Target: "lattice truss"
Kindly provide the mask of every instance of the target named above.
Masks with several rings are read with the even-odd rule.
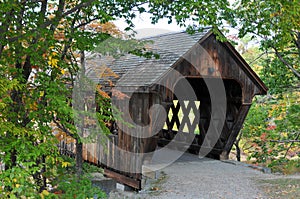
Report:
[[[200,115],[200,101],[189,101],[185,100],[181,101],[177,100],[173,100],[173,104],[167,109],[168,113],[167,118],[165,124],[163,128],[165,130],[178,132],[189,133],[193,133],[197,135],[201,134],[200,133],[199,123]]]

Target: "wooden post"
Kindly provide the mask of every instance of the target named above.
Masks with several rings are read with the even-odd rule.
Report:
[[[230,135],[220,157],[221,160],[225,160],[228,159],[229,154],[232,147],[235,141],[237,136],[238,136],[239,132],[241,129],[244,121],[251,106],[251,104],[242,104],[240,108],[238,113],[237,118],[232,128],[231,134]]]

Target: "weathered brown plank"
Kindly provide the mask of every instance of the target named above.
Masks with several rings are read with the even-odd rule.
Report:
[[[123,175],[119,173],[113,171],[105,168],[104,171],[104,175],[107,177],[112,178],[121,183],[129,186],[139,190],[141,189],[141,181],[139,180],[134,179]]]

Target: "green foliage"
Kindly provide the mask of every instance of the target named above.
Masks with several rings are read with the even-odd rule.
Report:
[[[74,176],[70,178],[66,178],[63,182],[61,182],[58,187],[58,190],[63,190],[63,191],[60,198],[66,198],[64,199],[75,198],[95,198],[93,197],[102,198],[106,198],[106,194],[98,188],[92,185],[90,178],[85,176],[83,177],[79,180],[75,177]]]
[[[0,118],[0,145],[0,161],[5,164],[5,170],[0,172],[0,185],[3,190],[2,196],[18,197],[25,196],[35,196],[47,188],[46,181],[51,181],[55,176],[55,171],[59,165],[65,163],[60,160],[56,145],[57,140],[53,133],[53,129],[50,125],[54,120],[71,136],[78,137],[73,118],[74,114],[71,104],[72,83],[80,66],[77,61],[78,50],[91,50],[98,43],[108,38],[108,34],[86,31],[81,27],[97,19],[104,22],[110,20],[111,16],[102,11],[91,11],[101,7],[102,2],[98,1],[86,2],[76,1],[72,3],[67,1],[45,1],[41,2],[17,1],[10,3],[1,1],[0,6],[0,21],[1,25],[0,32],[0,71],[1,75],[0,82],[0,107],[1,111]],[[55,160],[53,165],[50,160]],[[125,19],[127,14],[123,12]],[[118,12],[116,16],[122,13]]]
[[[289,96],[285,96],[273,100],[262,98],[256,100],[260,103],[254,103],[251,108],[244,125],[243,132],[243,151],[249,155],[248,158],[253,160],[258,163],[262,163],[271,167],[279,168],[286,173],[285,169],[292,165],[290,162],[299,161],[299,150],[300,142],[289,142],[291,141],[299,139],[299,113],[300,109],[299,102],[298,93],[290,93]]]
[[[135,39],[125,38],[126,39],[116,37],[112,37],[101,43],[94,49],[95,52],[99,52],[103,55],[111,56],[115,58],[118,58],[126,54],[133,54],[138,56],[142,56],[146,58],[150,58],[152,57],[159,58],[159,55],[152,52],[151,53],[151,49],[147,49],[146,47],[148,42],[149,43],[152,41],[140,41]]]
[[[269,93],[271,94],[278,95],[288,92],[290,92],[298,87],[299,87],[299,81],[296,76],[292,73],[285,67],[283,65],[281,61],[280,60],[273,57],[268,56],[268,57],[264,59],[262,64],[263,68],[260,72],[263,81],[265,82],[269,89]]]
[[[235,21],[232,21],[232,24],[240,27],[239,35],[242,37],[248,33],[253,33],[258,36],[266,36],[265,40],[263,44],[267,47],[270,47],[270,45],[275,45],[276,48],[283,49],[287,46],[292,42],[294,42],[294,37],[297,32],[291,32],[294,31],[299,31],[300,27],[299,18],[299,12],[300,6],[298,1],[287,1],[283,0],[279,1],[269,0],[261,2],[250,0],[244,1],[238,1],[235,3],[240,5],[235,9]]]
[[[283,73],[289,73],[289,75],[294,75],[297,79],[297,84],[299,87],[300,72],[299,74],[300,54],[300,15],[299,11],[300,7],[299,1],[289,1],[283,0],[277,1],[273,0],[261,1],[248,0],[244,1],[236,1],[236,8],[233,12],[233,18],[228,18],[228,21],[235,27],[239,28],[239,37],[241,38],[250,33],[255,38],[259,39],[261,49],[272,56],[270,60],[275,66],[278,69]],[[266,69],[266,74],[264,75],[268,76],[268,69]],[[272,86],[276,86],[273,83]]]
[[[290,160],[284,159],[280,158],[282,159],[275,160],[271,162],[268,166],[272,168],[272,172],[280,172],[285,174],[289,174],[298,173],[300,172],[300,161],[298,160]]]
[[[244,138],[244,148],[249,155],[249,159],[254,158],[255,162],[267,164],[275,170],[281,169],[282,172],[288,173],[287,169],[291,163],[289,162],[299,161],[299,129],[300,131],[299,118],[300,109],[299,102],[299,91],[295,88],[297,85],[297,78],[291,73],[287,73],[285,68],[282,68],[282,64],[279,60],[268,57],[260,63],[265,67],[260,72],[262,78],[270,89],[268,96],[257,98],[250,111],[244,126],[243,132]]]
[[[102,173],[104,172],[103,169],[97,166],[91,165],[93,164],[85,163],[83,165],[83,171],[89,174],[90,173]]]
[[[66,156],[62,156],[63,166],[58,166],[55,171],[56,174],[54,179],[52,180],[52,184],[53,190],[49,191],[49,195],[45,196],[45,198],[62,198],[60,199],[67,198],[65,199],[74,198],[93,198],[97,195],[97,198],[106,198],[106,194],[97,187],[92,184],[91,180],[92,176],[91,177],[90,173],[95,172],[101,172],[103,171],[99,168],[86,163],[83,164],[83,174],[79,179],[76,173],[76,168],[74,159]]]
[[[243,131],[244,138],[243,139],[245,152],[249,154],[249,158],[259,163],[263,163],[274,168],[281,168],[282,171],[294,161],[299,161],[299,99],[299,82],[300,76],[299,71],[300,59],[300,16],[298,11],[300,6],[299,1],[279,1],[269,0],[261,2],[249,0],[245,1],[237,1],[236,8],[233,13],[235,17],[228,19],[233,26],[239,28],[239,37],[241,38],[245,36],[244,41],[246,48],[250,40],[256,39],[261,44],[259,49],[253,46],[243,51],[245,59],[252,64],[253,69],[259,74],[269,89],[268,97],[257,98],[250,111],[245,123]]]
[[[253,104],[249,112],[242,131],[243,131],[243,140],[244,144],[242,147],[249,156],[248,158],[251,159],[252,157],[256,159],[257,162],[266,162],[269,156],[268,152],[267,151],[269,147],[266,136],[270,136],[266,132],[267,125],[268,111],[269,107],[264,105],[258,104]]]
[[[60,160],[57,153],[49,155],[48,156],[45,161],[40,163],[36,161],[41,154],[46,151],[42,147],[46,147],[46,149],[51,149],[46,142],[44,146],[42,144],[37,147],[33,146],[29,146],[30,144],[29,139],[24,138],[19,140],[20,141],[18,149],[16,152],[17,156],[17,165],[5,165],[10,167],[0,173],[0,185],[1,189],[0,195],[5,198],[7,197],[14,198],[25,197],[29,197],[36,198],[39,194],[40,187],[39,186],[42,182],[38,181],[44,177],[48,179],[55,177],[54,173],[52,172],[55,167],[55,164],[59,164]],[[5,154],[5,156],[0,158],[6,163],[10,161],[5,161],[6,157],[8,159],[10,154]],[[20,151],[26,151],[27,153],[22,152]],[[48,154],[52,153],[49,150]],[[54,160],[56,160],[54,165],[53,162]],[[40,172],[44,170],[46,172]],[[42,176],[36,176],[37,174]],[[54,159],[55,155],[57,157]]]
[[[228,1],[210,1],[206,0],[202,1],[169,1],[153,0],[149,2],[149,13],[156,13],[151,17],[152,23],[156,23],[159,19],[164,18],[168,18],[170,24],[174,19],[181,26],[186,26],[186,23],[189,22],[189,27],[193,29],[195,27],[199,27],[199,25],[204,26],[223,27],[223,19],[227,18],[230,14],[229,4]]]

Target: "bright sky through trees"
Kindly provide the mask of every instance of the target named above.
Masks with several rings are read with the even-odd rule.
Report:
[[[184,29],[177,25],[175,21],[173,23],[169,24],[167,19],[162,19],[156,24],[151,24],[150,14],[145,13],[139,14],[137,12],[137,18],[133,19],[135,26],[134,30],[138,32],[137,33],[136,38],[141,38],[155,35],[162,34],[169,32],[179,31]],[[117,20],[113,23],[115,23],[117,27],[118,27],[123,31],[127,26],[127,24],[122,20]]]

